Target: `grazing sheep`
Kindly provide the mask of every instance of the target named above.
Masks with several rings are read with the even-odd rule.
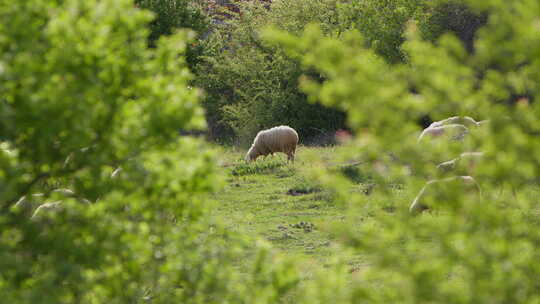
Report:
[[[459,116],[454,116],[443,120],[431,123],[429,127],[425,128],[418,138],[419,143],[423,138],[428,137],[434,138],[439,137],[443,135],[451,135],[453,139],[457,140],[461,140],[469,131],[469,127],[479,127],[486,124],[489,120],[477,121],[472,118],[468,116],[461,117]]]
[[[409,210],[412,214],[413,213],[419,212],[430,208],[426,205],[427,196],[435,194],[437,189],[432,189],[438,186],[443,187],[438,189],[443,191],[446,184],[449,188],[451,186],[450,183],[454,183],[454,186],[460,186],[465,188],[465,190],[472,190],[477,193],[481,195],[481,189],[479,185],[473,177],[469,176],[454,176],[456,177],[443,178],[445,179],[432,180],[426,183],[426,184],[420,191],[411,204]]]
[[[443,172],[447,172],[452,171],[460,167],[464,168],[470,176],[474,170],[479,161],[483,158],[484,154],[483,152],[465,152],[460,154],[457,158],[438,164],[436,168]]]
[[[445,135],[450,135],[453,140],[459,140],[463,139],[466,134],[468,134],[469,130],[467,127],[461,124],[450,124],[446,125],[437,126],[433,127],[431,126],[423,130],[419,137],[418,136],[417,142],[419,142],[426,137],[436,138]]]
[[[42,203],[46,196],[46,194],[42,193],[34,193],[36,194],[22,196],[13,206],[13,210],[17,210],[23,214],[28,216],[32,219],[36,219],[45,210],[59,210],[61,206],[62,200],[57,201],[52,203]],[[74,198],[78,201],[85,204],[93,204],[88,199],[78,196],[73,190],[66,188],[59,188],[51,191],[51,194],[59,194],[67,198]]]
[[[432,123],[429,127],[439,127],[444,125],[453,124],[460,124],[469,127],[474,126],[478,126],[479,122],[468,116],[464,116],[462,117],[458,116],[454,116],[443,120],[437,121]]]
[[[37,220],[41,218],[44,212],[49,212],[54,211],[54,212],[62,210],[62,205],[60,201],[56,201],[56,202],[43,203],[38,207],[36,209],[31,217],[31,220]]]
[[[294,162],[295,153],[299,138],[297,132],[293,129],[287,126],[280,126],[258,132],[252,144],[245,157],[246,162],[255,160],[260,156],[264,156],[278,152],[286,153],[288,162],[290,160]]]

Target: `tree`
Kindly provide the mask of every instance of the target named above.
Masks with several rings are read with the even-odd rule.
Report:
[[[205,13],[203,9],[204,2],[192,0],[134,0],[136,6],[143,9],[147,9],[151,11],[155,14],[154,18],[150,24],[150,29],[149,42],[150,46],[154,46],[160,37],[166,35],[170,35],[176,30],[182,28],[189,29],[197,34],[197,39],[201,39],[207,34],[210,29],[210,22],[209,18]],[[199,62],[199,57],[203,51],[201,45],[198,40],[192,42],[188,47],[186,53],[186,61],[191,69]]]
[[[295,128],[303,139],[325,132],[332,132],[342,127],[345,117],[342,111],[326,108],[320,105],[308,103],[305,95],[298,90],[298,77],[304,72],[296,59],[287,56],[279,50],[268,46],[259,36],[259,32],[266,26],[275,25],[292,32],[297,32],[310,22],[319,22],[325,25],[329,33],[333,33],[340,26],[337,22],[336,0],[314,1],[295,1],[287,0],[274,2],[270,5],[256,1],[239,3],[240,12],[221,26],[216,26],[208,39],[204,42],[205,48],[201,63],[195,68],[196,82],[205,92],[204,106],[207,111],[207,116],[214,139],[221,140],[232,135],[245,144],[251,141],[258,131],[275,126],[285,124]]]

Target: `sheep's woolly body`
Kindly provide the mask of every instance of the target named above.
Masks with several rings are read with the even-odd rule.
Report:
[[[424,202],[426,195],[433,194],[432,192],[436,191],[435,186],[444,187],[444,184],[455,183],[455,186],[459,185],[463,187],[464,190],[471,190],[481,196],[481,189],[479,185],[473,177],[469,176],[456,176],[447,178],[432,180],[426,183],[426,184],[415,198],[409,208],[410,213],[415,213],[429,208]]]
[[[460,164],[467,170],[469,175],[471,175],[479,162],[483,159],[484,153],[482,152],[464,152],[458,157],[454,159],[440,163],[437,167],[440,171],[445,172],[451,171],[456,169]]]
[[[61,210],[63,204],[59,201],[55,202],[51,202],[42,204],[37,208],[36,209],[31,217],[32,221],[38,219],[42,216],[44,212],[53,211],[57,211]]]
[[[257,134],[251,147],[246,155],[246,161],[254,160],[260,156],[264,156],[278,152],[281,152],[287,154],[289,160],[294,161],[294,155],[299,138],[297,132],[293,129],[287,126],[280,126],[261,131]]]
[[[469,129],[465,126],[461,124],[446,124],[448,125],[431,126],[423,130],[423,131],[420,135],[417,140],[419,143],[423,139],[427,137],[435,138],[440,137],[444,135],[449,135],[452,139],[459,140],[463,139],[465,135],[469,133]]]
[[[450,135],[451,139],[459,140],[463,139],[465,135],[469,134],[469,128],[475,128],[480,127],[485,125],[489,122],[488,120],[478,121],[468,116],[454,116],[443,120],[437,121],[432,123],[429,127],[425,128],[418,138],[418,142],[427,137],[434,138],[440,137],[443,135]]]

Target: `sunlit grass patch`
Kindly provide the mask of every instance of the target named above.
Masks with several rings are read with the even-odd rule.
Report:
[[[295,196],[300,195],[323,191],[321,185],[311,180],[304,177],[297,177],[297,179],[296,177],[292,186],[287,192],[287,194]]]
[[[257,161],[249,163],[245,162],[241,162],[236,164],[232,169],[231,174],[235,176],[240,176],[258,174],[262,174],[275,173],[280,168],[286,166],[286,164],[284,161],[276,159],[271,159],[269,160]]]

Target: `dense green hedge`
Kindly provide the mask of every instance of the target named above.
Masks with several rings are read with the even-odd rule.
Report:
[[[263,3],[241,3],[241,14],[229,20],[221,27],[216,27],[205,46],[204,62],[196,68],[196,84],[206,92],[204,103],[214,139],[221,140],[234,134],[244,143],[250,140],[259,130],[277,125],[286,124],[296,128],[302,138],[317,135],[329,130],[336,130],[344,125],[344,113],[318,105],[309,104],[305,95],[298,90],[298,78],[305,72],[294,58],[290,58],[278,49],[267,46],[259,37],[259,32],[263,27],[274,24],[279,24],[284,28],[296,32],[309,22],[321,22],[336,18],[336,14],[332,7],[332,1],[287,1],[275,1],[268,10]]]
[[[298,59],[287,55],[278,47],[270,46],[260,39],[260,31],[267,26],[274,26],[291,33],[300,33],[309,22],[318,24],[326,36],[339,38],[344,31],[355,28],[362,34],[364,45],[372,49],[390,63],[400,63],[408,61],[402,47],[406,22],[413,19],[418,23],[424,38],[434,41],[445,32],[454,31],[470,46],[477,27],[485,22],[485,18],[474,14],[461,2],[435,4],[427,0],[363,1],[312,0],[303,1],[282,0],[275,1],[269,6],[256,1],[239,4],[240,12],[221,25],[215,25],[208,40],[204,41],[204,52],[201,63],[196,67],[197,85],[205,90],[204,104],[213,138],[220,140],[234,135],[242,142],[248,142],[258,130],[285,123],[298,130],[302,140],[330,132],[345,127],[345,115],[342,109],[332,109],[308,102],[306,95],[298,89],[298,79],[306,73],[323,81],[325,77],[300,65]]]
[[[210,19],[204,11],[204,2],[193,0],[134,0],[137,7],[149,10],[154,13],[154,17],[149,26],[150,30],[149,41],[149,46],[154,46],[159,38],[164,35],[171,35],[176,29],[185,28],[189,29],[195,32],[198,40],[205,35],[210,28]],[[192,68],[198,62],[198,58],[202,51],[200,44],[195,41],[187,47],[186,55],[186,59],[189,67]]]

